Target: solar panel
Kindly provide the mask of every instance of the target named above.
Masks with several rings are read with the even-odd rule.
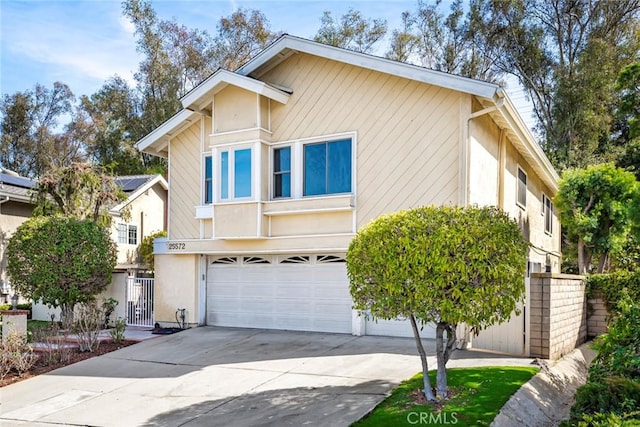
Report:
[[[130,192],[135,191],[151,179],[153,175],[140,175],[138,176],[129,176],[117,177],[115,180],[117,185],[122,191],[126,192]]]
[[[27,178],[14,176],[4,173],[0,173],[0,182],[10,185],[25,188],[33,188],[36,184],[35,182]]]

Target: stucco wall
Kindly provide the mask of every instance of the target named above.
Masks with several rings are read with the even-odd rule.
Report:
[[[20,224],[21,224],[29,218],[34,207],[30,204],[11,201],[0,204],[0,280],[6,280],[6,262],[5,251],[8,240],[12,235]]]
[[[154,233],[165,229],[165,209],[167,197],[167,193],[161,185],[157,183],[127,205],[129,209],[130,219],[114,218],[112,229],[112,239],[117,243],[118,255],[117,264],[127,264],[138,263],[137,254],[137,250],[144,237]],[[136,245],[118,243],[118,223],[132,224],[137,226],[138,239]]]
[[[198,324],[198,301],[197,297],[198,287],[199,255],[157,255],[155,261],[155,284],[154,315],[155,321],[164,325],[172,323],[175,327],[175,313],[178,308],[186,308],[186,323],[193,324]]]

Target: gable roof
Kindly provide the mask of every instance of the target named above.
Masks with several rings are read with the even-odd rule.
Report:
[[[128,195],[127,199],[110,209],[109,213],[113,215],[118,215],[123,208],[132,202],[142,194],[155,185],[159,183],[164,190],[168,190],[168,182],[160,175],[134,175],[132,176],[119,176],[115,178],[116,185]]]
[[[289,94],[286,90],[261,82],[262,86],[255,84],[262,75],[289,57],[297,53],[304,53],[417,81],[457,91],[475,96],[500,127],[504,129],[518,151],[527,161],[553,193],[557,192],[559,176],[504,90],[496,84],[429,69],[380,57],[348,50],[285,34],[268,46],[234,73],[224,70],[219,70],[183,97],[182,102],[185,109],[159,127],[136,144],[139,150],[166,157],[165,150],[169,137],[184,125],[179,116],[184,116],[186,120],[197,113],[192,108],[202,108],[202,103],[221,83],[234,84],[239,82],[247,85],[247,90],[270,90],[270,93]],[[232,78],[233,74],[243,76],[248,80]]]
[[[328,45],[295,36],[284,34],[277,39],[236,71],[237,74],[258,78],[269,70],[297,52],[301,52],[397,76],[486,98],[499,98],[503,96],[501,87],[493,83],[468,78],[422,67]]]

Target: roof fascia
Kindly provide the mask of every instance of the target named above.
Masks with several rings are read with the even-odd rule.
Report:
[[[233,85],[255,93],[259,94],[283,104],[287,103],[289,98],[289,94],[264,82],[242,75],[221,69],[217,71],[195,88],[182,97],[181,101],[184,108],[195,109],[201,109],[204,102],[209,102],[208,98],[213,94],[220,90],[220,86]]]
[[[249,75],[281,54],[284,50],[289,49],[341,62],[422,82],[486,98],[494,98],[500,87],[495,84],[446,73],[383,58],[351,51],[288,35],[284,35],[266,48],[251,60],[235,72],[238,74]]]
[[[134,146],[139,150],[150,154],[157,155],[167,145],[172,133],[181,128],[189,121],[195,116],[200,116],[200,113],[187,109],[183,109],[154,130],[146,136],[139,140]]]
[[[142,194],[146,191],[151,188],[158,183],[162,186],[164,190],[168,190],[168,184],[166,180],[160,175],[158,175],[148,181],[137,189],[131,194],[124,201],[110,209],[109,214],[119,216],[121,210],[126,206],[131,203]]]

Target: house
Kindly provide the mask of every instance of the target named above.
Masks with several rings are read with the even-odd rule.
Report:
[[[160,175],[116,176],[116,185],[128,196],[124,201],[110,209],[109,213],[112,217],[111,236],[116,244],[118,253],[117,262],[111,283],[107,288],[97,299],[100,301],[104,298],[114,298],[118,303],[115,311],[111,318],[131,318],[135,312],[141,291],[134,286],[147,281],[138,279],[133,282],[133,289],[128,289],[129,277],[145,276],[148,268],[139,257],[138,248],[143,238],[156,232],[166,230],[167,181]],[[37,320],[50,320],[52,314],[59,319],[59,309],[53,309],[39,303],[34,303],[32,311],[32,317]],[[151,295],[153,290],[143,291]],[[133,313],[127,313],[128,309]]]
[[[126,270],[131,275],[135,275],[147,269],[138,255],[138,247],[144,237],[159,231],[166,230],[166,214],[165,210],[167,199],[168,184],[161,175],[137,175],[133,176],[120,176],[115,178],[116,184],[127,196],[126,200],[110,209],[109,212],[113,219],[111,235],[117,245],[118,255],[116,270],[122,271]]]
[[[532,246],[529,255],[531,271],[559,271],[560,225],[551,201],[558,188],[558,176],[501,86],[333,47],[285,34],[235,72],[218,70],[181,99],[183,109],[136,144],[144,152],[169,159],[168,238],[157,240],[154,248],[156,272],[155,319],[170,324],[178,307],[186,308],[188,324],[401,336],[412,336],[407,320],[374,322],[352,310],[344,257],[355,231],[379,215],[421,205],[497,205],[518,221]],[[423,335],[434,337],[433,328],[425,327]]]
[[[6,170],[1,170],[0,173],[0,304],[9,302],[12,291],[6,272],[7,261],[5,255],[5,250],[9,239],[18,226],[20,225],[30,217],[34,207],[31,202],[30,191],[35,186],[35,182],[27,178],[20,176],[14,172]]]

